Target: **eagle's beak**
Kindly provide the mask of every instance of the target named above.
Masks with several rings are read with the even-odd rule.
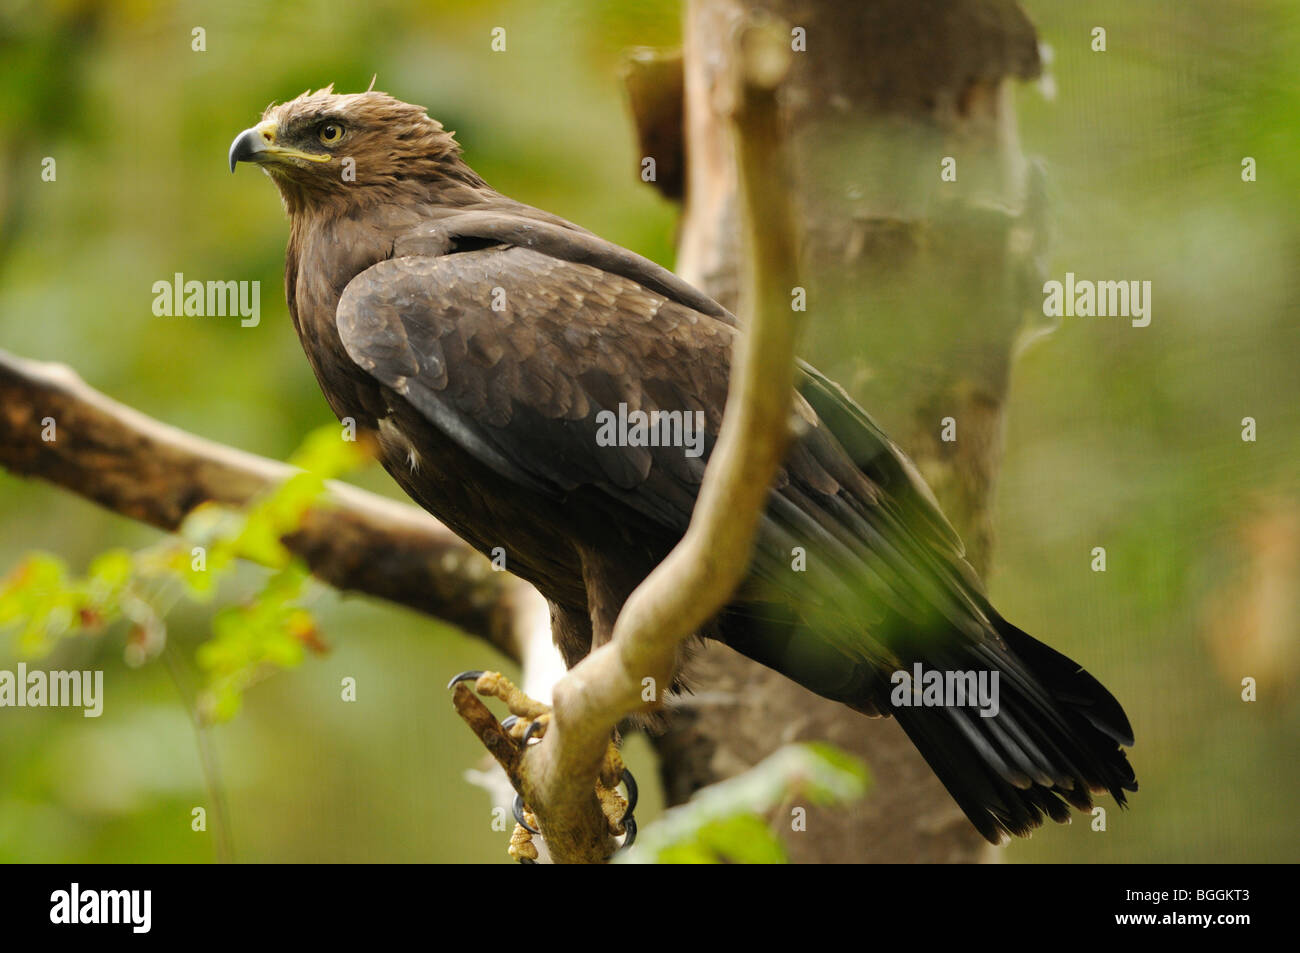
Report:
[[[242,132],[232,142],[229,152],[229,163],[232,174],[235,170],[236,164],[241,161],[258,163],[287,158],[304,160],[314,162],[329,162],[331,157],[327,155],[311,153],[279,145],[277,141],[277,124],[271,120],[265,120]]]

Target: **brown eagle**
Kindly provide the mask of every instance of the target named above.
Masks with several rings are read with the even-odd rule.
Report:
[[[736,319],[717,303],[657,265],[562,219],[499,194],[467,166],[454,137],[420,108],[376,91],[342,96],[323,89],[274,107],[233,141],[228,161],[258,163],[274,180],[290,219],[285,282],[289,310],[310,363],[333,412],[378,435],[383,465],[410,496],[482,553],[505,549],[508,568],[537,587],[550,603],[555,641],[570,666],[607,639],[624,600],[682,537],[724,412]],[[870,715],[894,715],[976,828],[993,843],[1092,805],[1091,794],[1108,792],[1121,804],[1138,785],[1121,745],[1133,745],[1132,731],[1121,705],[1079,665],[1005,621],[990,605],[956,535],[910,461],[838,385],[801,363],[796,404],[805,424],[774,483],[745,585],[699,636],[718,640],[818,693]],[[993,704],[974,705],[975,677],[993,685]],[[807,571],[791,571],[793,548],[804,547]]]

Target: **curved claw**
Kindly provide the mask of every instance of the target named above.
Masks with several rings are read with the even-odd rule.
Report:
[[[521,856],[518,862],[522,865],[536,865],[537,861],[531,858]]]
[[[545,724],[538,720],[533,720],[528,726],[525,731],[522,741],[522,746],[527,747],[530,741],[534,736],[535,732],[542,730]]]
[[[501,722],[501,727],[508,732],[518,721],[518,716],[511,714]]]
[[[637,825],[635,819],[628,813],[624,818],[622,822],[625,829],[626,835],[625,839],[619,850],[624,851],[628,849],[634,844],[637,834]]]
[[[530,825],[525,818],[524,811],[524,803],[521,795],[516,794],[512,805],[512,813],[517,823],[531,833],[535,835],[541,835],[540,831]]]
[[[622,822],[625,824],[632,820],[632,816],[638,801],[638,788],[634,778],[630,771],[624,767],[622,774],[622,780],[627,789],[627,806],[624,813]],[[634,831],[631,837],[635,837]]]
[[[453,688],[457,683],[465,681],[476,681],[486,673],[481,670],[469,670],[461,673],[452,678],[448,684],[447,689]]]

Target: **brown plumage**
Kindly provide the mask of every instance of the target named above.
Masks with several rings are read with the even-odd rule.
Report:
[[[309,360],[334,413],[378,434],[384,465],[408,494],[483,553],[503,548],[509,569],[535,585],[551,603],[556,641],[570,666],[608,636],[623,601],[680,538],[687,525],[724,405],[736,320],[718,304],[658,266],[570,223],[496,193],[464,163],[453,137],[421,109],[378,92],[343,96],[324,90],[266,110],[263,121],[234,140],[230,159],[260,163],[279,188],[292,223],[285,267],[289,309]],[[704,632],[827,697],[869,714],[894,714],[978,829],[991,840],[1069,816],[1064,801],[1086,810],[1092,792],[1108,791],[1120,801],[1137,786],[1121,746],[1133,740],[1121,706],[1082,668],[1009,624],[988,603],[957,538],[909,461],[843,391],[807,365],[800,365],[797,407],[805,425],[773,487],[747,583]],[[902,707],[891,703],[891,676],[916,664],[935,670],[997,672],[1001,684],[999,713],[986,719],[969,707]],[[680,446],[610,446],[600,440],[602,413],[616,410],[701,413],[704,423],[702,454],[693,457]],[[807,553],[807,572],[791,570],[796,546]]]

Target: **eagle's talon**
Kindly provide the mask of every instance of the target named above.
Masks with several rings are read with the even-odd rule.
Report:
[[[538,737],[543,736],[549,719],[547,715],[542,715],[530,722],[524,732],[521,742],[522,746],[526,748],[534,736]]]
[[[622,772],[621,778],[627,789],[626,807],[621,822],[625,825],[630,822],[634,824],[630,834],[630,838],[635,839],[635,824],[632,820],[632,816],[638,801],[638,790],[636,782],[631,772],[625,767]],[[632,842],[630,840],[623,846],[627,846]]]
[[[515,819],[518,824],[531,834],[540,835],[540,831],[529,824],[526,818],[523,799],[521,795],[516,794],[512,804],[512,812]]]
[[[476,681],[484,675],[486,671],[478,670],[470,670],[461,673],[452,678],[448,684],[447,689],[453,688],[457,683],[467,681]]]
[[[464,681],[474,681],[474,692],[485,697],[494,697],[505,703],[510,712],[500,723],[501,728],[524,749],[545,735],[552,716],[549,707],[530,698],[504,676],[494,671],[471,670],[459,674],[450,682],[449,687]],[[622,762],[617,743],[611,740],[596,782],[596,791],[612,835],[624,838],[617,850],[627,850],[636,841],[637,827],[633,814],[638,802],[638,785],[633,775]],[[543,836],[536,822],[536,816],[527,809],[522,795],[516,793],[510,808],[517,826],[511,840],[509,855],[521,863],[536,863],[536,847],[531,842],[532,836]],[[618,791],[623,786],[627,793],[625,799]]]

